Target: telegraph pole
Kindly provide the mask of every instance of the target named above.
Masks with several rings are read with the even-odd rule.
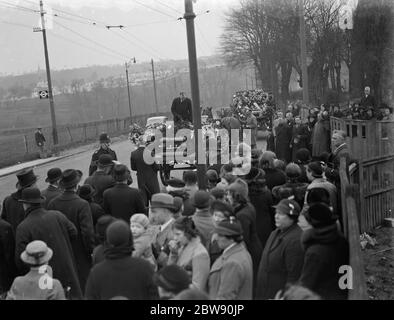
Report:
[[[52,125],[52,130],[53,142],[55,146],[58,144],[58,138],[56,120],[53,95],[52,88],[52,86],[50,70],[49,58],[47,44],[45,24],[45,20],[44,15],[45,13],[43,9],[43,2],[44,1],[40,0],[40,9],[42,29],[43,38],[44,46],[45,59],[46,69],[48,88],[48,93],[50,105],[50,109]]]
[[[158,103],[157,96],[157,92],[155,76],[154,66],[154,62],[152,58],[151,60],[152,70],[153,82],[154,90],[155,104],[156,108],[156,112],[159,113]]]
[[[304,4],[303,0],[299,0],[298,3],[299,8],[300,34],[301,59],[302,71],[302,78],[303,96],[303,100],[305,104],[309,104],[309,88],[307,68],[306,49],[306,36],[305,27],[304,8]]]
[[[128,95],[129,112],[130,114],[130,123],[132,120],[132,114],[131,97],[130,93],[129,78],[128,71],[129,63],[127,62],[125,62],[126,74],[127,87]],[[135,64],[136,62],[135,58],[134,57],[133,60]]]
[[[198,74],[197,57],[196,50],[195,35],[194,20],[196,16],[193,11],[193,7],[192,0],[185,0],[185,11],[184,18],[186,22],[188,49],[189,62],[190,76],[192,99],[193,115],[194,135],[195,141],[195,155],[199,188],[201,189],[205,189],[205,174],[206,168],[204,164],[198,164],[198,154],[199,150],[198,145],[199,139],[199,129],[201,129],[201,113],[200,106],[199,83]]]

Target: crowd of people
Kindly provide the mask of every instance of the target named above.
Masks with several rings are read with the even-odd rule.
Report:
[[[341,209],[338,174],[340,156],[345,156],[350,163],[345,141],[345,132],[337,131],[331,136],[326,126],[327,116],[323,109],[317,116],[317,122],[309,121],[305,127],[296,112],[290,107],[285,119],[279,116],[273,129],[273,143],[264,151],[241,143],[238,147],[250,156],[251,166],[249,172],[243,172],[232,162],[209,168],[206,173],[206,188],[199,190],[196,170],[185,170],[181,179],[171,177],[166,187],[160,187],[158,179],[158,166],[154,163],[148,164],[143,160],[144,143],[131,153],[130,168],[115,161],[117,155],[109,148],[107,134],[100,137],[102,146],[93,156],[88,176],[84,181],[78,168],[63,170],[54,167],[47,172],[48,188],[40,191],[36,185],[38,177],[31,168],[18,173],[16,191],[4,199],[0,221],[0,293],[4,299],[91,299],[98,300],[121,299],[208,299],[240,300],[263,299],[347,299],[347,291],[339,287],[340,267],[348,264],[348,245],[342,233]],[[137,171],[138,189],[132,187],[131,170]]]

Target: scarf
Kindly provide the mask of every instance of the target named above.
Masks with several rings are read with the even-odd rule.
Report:
[[[123,259],[121,258],[131,257],[133,249],[133,246],[123,246],[119,247],[107,246],[104,250],[104,254],[106,259],[110,260]]]

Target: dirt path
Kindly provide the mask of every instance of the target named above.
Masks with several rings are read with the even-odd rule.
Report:
[[[367,281],[368,295],[371,300],[394,300],[394,228],[380,228],[373,231],[374,235],[378,243],[375,247],[371,248],[371,247],[366,248],[363,252],[365,267],[365,273]]]

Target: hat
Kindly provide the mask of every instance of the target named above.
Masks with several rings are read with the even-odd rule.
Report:
[[[119,165],[115,165],[113,171],[115,181],[117,181],[119,182],[127,180],[129,176],[130,172],[126,166],[122,164],[117,164]]]
[[[182,198],[178,196],[174,196],[174,212],[176,213],[180,211],[182,207],[183,203],[183,199]]]
[[[286,167],[285,172],[287,177],[290,178],[296,178],[300,176],[301,176],[301,169],[297,164],[293,163],[289,163]]]
[[[189,274],[181,267],[175,264],[171,264],[166,266],[157,272],[154,276],[154,281],[157,286],[161,287],[167,291],[177,294],[184,290],[188,289],[191,284],[191,280]]]
[[[217,226],[214,229],[214,233],[216,233],[223,236],[241,236],[243,233],[242,226],[238,220],[234,217],[232,215],[229,219],[219,222]]]
[[[297,160],[302,163],[306,163],[310,161],[310,154],[309,150],[305,148],[300,148],[302,149],[297,150],[295,155]]]
[[[149,225],[149,219],[145,214],[139,213],[135,213],[137,214],[133,214],[130,219],[130,224],[133,223],[137,223],[139,224],[146,229]]]
[[[46,177],[45,182],[50,183],[56,182],[57,181],[61,178],[62,174],[62,172],[60,168],[51,168],[47,173],[47,179]]]
[[[78,193],[79,197],[85,200],[90,199],[95,194],[95,190],[94,187],[88,184],[83,184],[79,189]]]
[[[113,164],[112,160],[113,160],[112,156],[108,154],[101,154],[98,160],[98,165],[102,167],[106,167],[114,165]]]
[[[248,196],[248,187],[247,183],[243,180],[239,178],[229,185],[228,190],[235,193],[240,195],[244,198],[246,199]]]
[[[211,196],[207,191],[201,190],[197,190],[199,191],[196,191],[192,199],[191,204],[195,207],[199,209],[209,208],[211,200]]]
[[[35,241],[30,242],[20,256],[22,261],[29,265],[34,266],[38,266],[46,264],[52,257],[53,253],[53,251],[49,248],[45,242],[39,240],[35,240]]]
[[[208,180],[208,181],[213,182],[218,182],[219,179],[218,174],[216,170],[210,169],[211,170],[207,170],[206,175],[206,176]]]
[[[59,183],[61,187],[66,189],[74,187],[79,183],[81,178],[77,171],[78,170],[70,169],[66,169],[62,174],[62,176]]]
[[[101,242],[104,242],[106,238],[106,231],[109,225],[116,220],[113,216],[109,215],[103,215],[105,216],[101,216],[97,221],[95,228],[96,233],[98,237]]]
[[[39,189],[34,187],[29,187],[22,190],[21,199],[18,200],[19,202],[33,204],[41,204],[42,202],[46,200],[46,198],[42,196],[41,197],[41,193]]]
[[[216,199],[220,199],[224,197],[226,193],[225,189],[221,187],[216,187],[210,190],[210,194]]]
[[[16,185],[16,186],[18,189],[22,189],[28,187],[29,187],[35,183],[39,177],[34,174],[33,169],[25,169],[16,174],[18,181]]]
[[[107,133],[101,133],[99,139],[100,143],[109,143],[110,141],[110,139]]]
[[[129,246],[133,244],[132,234],[129,225],[125,221],[121,220],[116,220],[110,224],[107,228],[106,233],[106,240],[108,244],[114,247],[118,247]]]
[[[171,210],[175,210],[174,201],[173,195],[172,197],[171,195],[164,193],[156,193],[158,194],[154,194],[151,199],[151,203],[150,208],[165,208]]]
[[[183,188],[185,187],[185,183],[181,179],[175,178],[170,178],[167,182],[168,186],[172,187],[173,188]]]
[[[332,209],[326,204],[322,202],[317,202],[319,203],[314,203],[310,205],[308,209],[304,214],[305,217],[308,222],[315,228],[319,228],[331,225],[336,223],[337,217],[333,213]]]
[[[323,173],[323,169],[320,163],[321,162],[316,161],[309,164],[308,165],[308,169],[312,172],[312,176],[318,178],[322,177]]]
[[[301,210],[299,205],[295,200],[287,199],[283,199],[275,206],[273,206],[274,208],[284,214],[286,214],[289,216],[298,217],[300,213]]]

